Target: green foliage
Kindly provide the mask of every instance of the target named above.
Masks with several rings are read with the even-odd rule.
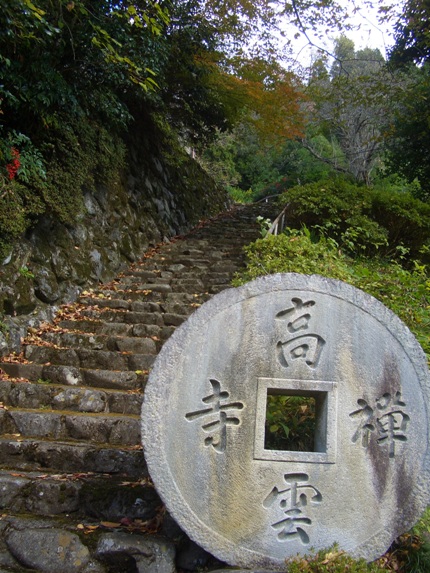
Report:
[[[295,228],[305,225],[310,229],[326,235],[333,239],[341,249],[352,255],[376,255],[389,258],[398,256],[399,246],[408,250],[409,260],[420,259],[426,261],[425,246],[430,244],[430,206],[407,193],[400,193],[374,190],[352,184],[343,179],[338,178],[292,188],[280,197],[279,204],[283,206],[288,203],[288,226]]]
[[[34,277],[34,275],[27,266],[23,265],[25,266],[20,267],[19,270],[19,274],[24,277],[26,278],[33,279]]]
[[[413,68],[407,73],[408,80],[405,84],[403,90],[399,93],[393,133],[386,143],[387,155],[387,166],[392,172],[402,174],[410,183],[417,179],[421,187],[414,192],[416,196],[428,202],[430,198],[430,115],[428,101],[430,94],[430,61],[417,70]]]
[[[267,234],[270,229],[272,224],[271,219],[262,217],[263,216],[259,216],[255,219],[260,226],[260,232],[262,237],[264,238]]]
[[[198,159],[203,168],[209,173],[216,183],[224,188],[228,188],[235,189],[242,176],[237,172],[235,164],[235,141],[233,133],[217,132],[217,136],[214,142],[205,149],[203,153]],[[237,202],[247,202],[241,200]]]
[[[427,534],[430,534],[430,507],[428,507],[418,522],[414,527],[411,532],[416,535],[423,536]]]
[[[29,121],[49,125],[55,112],[61,111],[76,115],[89,111],[99,114],[98,105],[94,106],[86,94],[99,95],[102,103],[107,91],[113,100],[118,90],[130,90],[135,86],[140,90],[146,91],[154,89],[155,83],[147,54],[141,49],[147,39],[159,35],[168,22],[167,12],[152,0],[129,7],[128,2],[119,2],[114,5],[104,1],[90,2],[83,0],[51,2],[47,0],[5,0],[0,17],[0,49],[2,64],[0,68],[0,97],[6,110],[17,114],[17,125],[28,128]],[[113,106],[113,117],[118,120],[117,106]],[[110,115],[107,105],[101,108]]]
[[[395,27],[395,43],[391,51],[390,60],[397,65],[404,65],[412,62],[420,64],[430,60],[430,40],[428,30],[428,22],[430,15],[430,8],[428,4],[425,0],[407,0],[402,9],[401,16]]]
[[[266,274],[296,272],[304,274],[319,274],[346,281],[349,276],[349,271],[346,258],[338,250],[334,242],[324,237],[315,242],[311,240],[310,232],[306,228],[302,230],[287,229],[288,234],[282,234],[277,236],[269,235],[265,239],[260,239],[244,248],[247,258],[247,269],[233,281],[234,287]]]
[[[231,198],[235,203],[240,203],[245,204],[253,202],[255,197],[254,193],[252,189],[244,190],[238,187],[228,187],[228,191]]]
[[[83,189],[94,190],[97,183],[105,182],[111,180],[115,173],[124,165],[125,147],[123,143],[117,136],[110,134],[100,125],[89,120],[75,121],[68,121],[64,118],[59,118],[57,125],[49,131],[42,145],[42,150],[46,158],[47,168],[47,182],[37,189],[41,194],[49,212],[56,216],[61,221],[67,223],[73,223],[82,208]]]
[[[316,412],[315,400],[309,397],[301,396],[273,395],[268,395],[267,399],[265,433],[265,449],[274,450],[303,451],[314,451],[315,421]]]

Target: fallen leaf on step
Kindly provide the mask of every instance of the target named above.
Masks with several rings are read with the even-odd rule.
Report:
[[[100,525],[107,528],[117,528],[121,526],[121,523],[115,522],[104,521],[100,522]]]

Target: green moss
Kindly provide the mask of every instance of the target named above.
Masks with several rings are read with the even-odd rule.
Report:
[[[376,563],[368,563],[363,559],[356,560],[339,550],[336,545],[329,549],[320,551],[315,556],[309,556],[297,557],[287,561],[287,569],[288,573],[344,573],[347,571],[350,573],[376,573],[387,570]]]

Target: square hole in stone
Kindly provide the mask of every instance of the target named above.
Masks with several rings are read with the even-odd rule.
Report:
[[[264,444],[264,450],[306,452],[326,452],[327,446],[327,392],[296,390],[284,390],[268,388],[267,393]]]

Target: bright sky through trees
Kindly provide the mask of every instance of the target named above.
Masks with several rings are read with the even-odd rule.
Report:
[[[334,40],[339,37],[342,33],[354,42],[356,51],[368,47],[374,49],[378,48],[384,57],[393,43],[393,26],[397,19],[397,15],[401,9],[402,2],[394,0],[392,9],[389,13],[389,21],[380,23],[378,12],[379,5],[376,1],[372,2],[364,0],[339,0],[339,4],[346,8],[351,17],[344,23],[351,28],[343,31],[333,30],[331,34],[320,38],[317,31],[307,30],[307,34],[312,43],[311,45],[303,33],[300,37],[292,41],[293,55],[301,65],[305,66],[309,65],[319,48],[325,50],[329,53],[333,52]]]

